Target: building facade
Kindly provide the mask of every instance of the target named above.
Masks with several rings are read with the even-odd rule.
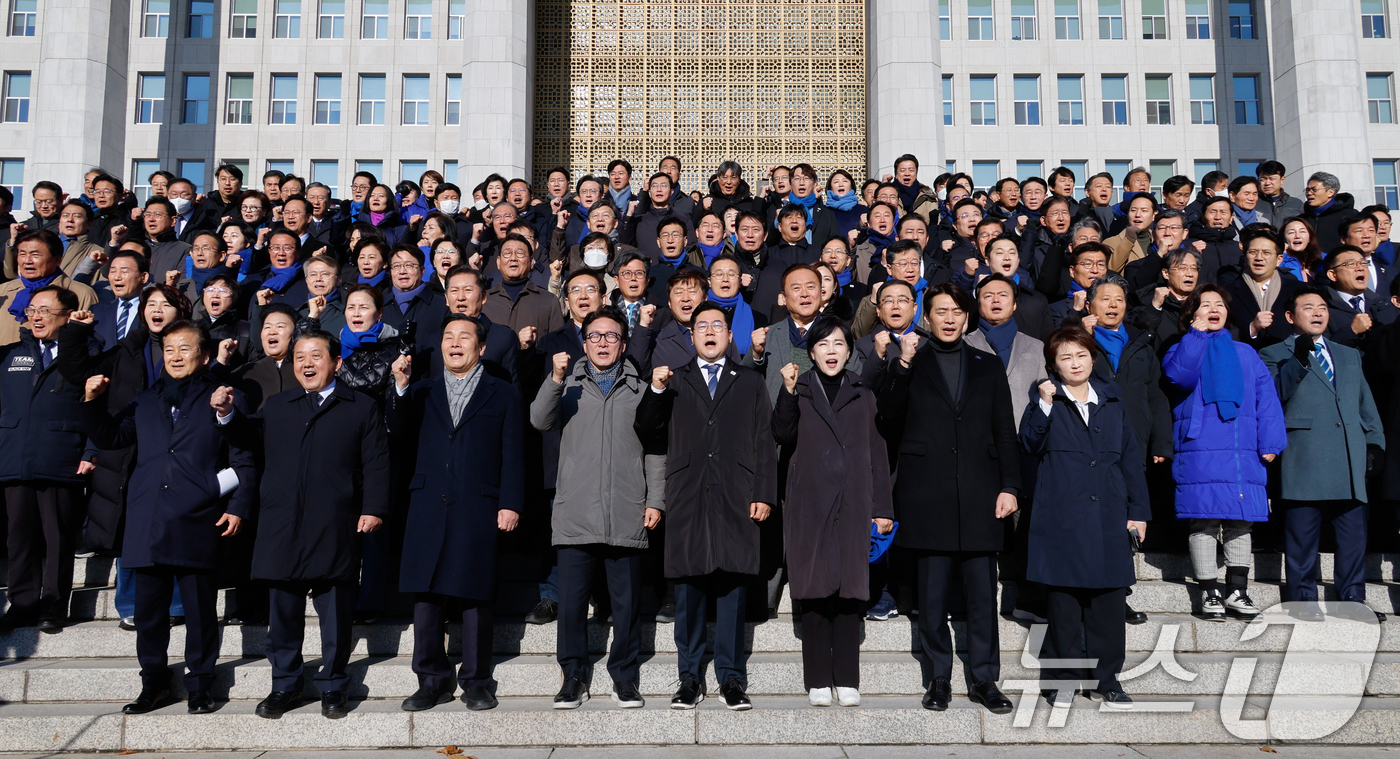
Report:
[[[1400,59],[1388,0],[243,0],[0,0],[4,21],[0,180],[28,204],[28,185],[45,178],[77,189],[88,166],[104,166],[144,193],[147,175],[162,167],[209,187],[217,163],[243,165],[252,182],[269,168],[290,171],[340,190],[359,169],[393,182],[432,168],[472,186],[490,172],[541,179],[552,165],[599,172],[613,156],[629,158],[643,176],[667,153],[682,158],[685,189],[701,189],[720,159],[736,158],[754,175],[765,165],[798,161],[876,175],[889,172],[897,154],[918,154],[929,178],[944,166],[968,172],[981,187],[1003,176],[1041,176],[1062,163],[1080,175],[1149,166],[1156,186],[1171,174],[1248,173],[1258,161],[1276,157],[1288,166],[1295,195],[1308,172],[1324,169],[1339,175],[1345,191],[1395,204],[1400,135],[1395,106],[1395,77]]]

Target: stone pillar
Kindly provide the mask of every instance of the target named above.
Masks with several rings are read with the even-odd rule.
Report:
[[[468,0],[464,27],[465,49],[463,68],[463,115],[460,137],[459,177],[467,191],[493,171],[508,177],[530,177],[532,163],[533,123],[532,113],[534,53],[533,26],[533,3],[528,0]]]
[[[127,56],[131,0],[49,0],[39,5],[44,14],[41,57],[33,86],[40,96],[33,99],[33,152],[26,178],[57,180],[72,196],[81,192],[84,172],[92,166],[101,166],[121,178],[127,173],[124,163],[126,125],[134,116],[128,105]]]
[[[1278,158],[1288,170],[1288,192],[1301,198],[1307,177],[1316,170],[1338,175],[1343,190],[1358,198],[1358,207],[1370,201],[1373,185],[1373,172],[1368,137],[1365,77],[1359,60],[1357,11],[1351,0],[1271,0],[1270,9],[1275,130]]]
[[[918,157],[928,179],[941,172],[944,164],[944,147],[940,42],[937,0],[870,0],[868,42],[868,167],[873,177],[893,172],[893,162],[900,154],[911,153]]]

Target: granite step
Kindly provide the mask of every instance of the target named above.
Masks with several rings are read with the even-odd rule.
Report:
[[[31,752],[88,751],[166,751],[282,749],[368,749],[457,746],[785,745],[962,744],[1260,744],[1302,734],[1305,719],[1317,720],[1318,714],[1281,706],[1264,722],[1270,700],[1262,696],[1230,701],[1212,697],[1139,698],[1131,711],[1105,710],[1083,698],[1056,712],[1041,699],[1016,693],[1012,701],[1033,698],[1024,714],[993,715],[959,696],[945,713],[922,710],[916,696],[867,697],[860,708],[813,708],[802,698],[758,698],[752,711],[730,712],[712,697],[692,711],[674,711],[654,699],[644,709],[622,710],[600,697],[575,710],[558,712],[540,699],[504,698],[496,710],[470,713],[456,701],[426,712],[404,713],[396,700],[357,701],[346,718],[326,721],[313,702],[275,721],[254,716],[255,700],[223,702],[215,714],[190,717],[180,703],[147,715],[124,716],[117,703],[15,704],[0,706],[0,751]],[[1312,738],[1310,742],[1356,745],[1392,745],[1400,741],[1400,700],[1365,698],[1354,715],[1343,710],[1340,729]],[[1232,735],[1221,713],[1242,718],[1235,730],[1246,737]]]

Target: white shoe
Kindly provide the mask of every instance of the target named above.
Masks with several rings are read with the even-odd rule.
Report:
[[[852,707],[859,706],[861,702],[861,696],[857,688],[838,687],[835,689],[839,705],[843,707]]]
[[[1236,589],[1224,602],[1225,613],[1229,616],[1246,619],[1253,619],[1261,613],[1244,591]]]
[[[809,702],[812,706],[823,707],[828,707],[832,705],[832,697],[830,688],[813,688],[809,690]]]

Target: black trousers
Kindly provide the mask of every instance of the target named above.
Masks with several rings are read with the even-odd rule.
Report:
[[[861,620],[867,601],[832,596],[825,599],[800,599],[803,666],[805,687],[809,690],[815,688],[842,687],[859,688],[859,656]]]
[[[1126,639],[1125,626],[1126,588],[1076,588],[1047,585],[1048,629],[1042,649],[1042,658],[1057,659],[1094,659],[1097,663],[1088,670],[1076,668],[1046,668],[1042,677],[1046,680],[1097,680],[1099,691],[1122,690],[1117,678],[1124,664]]]
[[[185,674],[183,680],[186,691],[209,690],[213,684],[220,643],[220,634],[217,615],[217,584],[213,571],[158,565],[134,568],[136,646],[143,688],[159,689],[169,683],[168,654],[170,634],[169,611],[175,586],[179,586],[185,614]]]
[[[1284,516],[1286,576],[1286,598],[1290,601],[1316,601],[1318,597],[1316,581],[1319,548],[1324,518],[1331,522],[1335,536],[1335,585],[1339,599],[1364,603],[1366,598],[1365,579],[1365,554],[1367,546],[1368,507],[1356,500],[1341,501],[1281,501],[1280,506]]]
[[[920,600],[917,627],[924,658],[933,678],[951,678],[954,650],[947,612],[956,593],[951,584],[954,569],[960,569],[966,602],[968,665],[966,670],[969,683],[996,682],[1000,677],[996,554],[967,552],[921,552],[916,558]]]
[[[707,602],[713,598],[716,608],[714,654],[715,674],[720,684],[736,679],[747,688],[744,653],[745,609],[749,584],[754,580],[754,576],[717,572],[706,576],[676,578],[676,614],[674,632],[678,655],[678,671],[680,680],[690,677],[703,680],[703,661],[706,645]]]
[[[596,544],[557,546],[559,603],[557,633],[557,657],[565,678],[574,678],[588,684],[591,680],[587,625],[588,602],[596,570],[601,566],[606,576],[613,621],[613,632],[609,655],[608,670],[614,683],[638,683],[641,640],[639,617],[642,592],[641,574],[643,559],[642,550]]]
[[[10,610],[21,613],[37,613],[40,618],[61,621],[67,618],[73,576],[75,543],[82,526],[85,508],[80,486],[50,482],[26,481],[5,486],[8,535],[7,541],[9,569],[8,601]]]
[[[310,596],[319,619],[322,666],[313,679],[320,694],[345,690],[349,683],[347,669],[352,647],[351,637],[356,596],[355,582],[311,581],[279,581],[269,583],[269,630],[264,651],[273,669],[273,690],[299,692],[304,689],[304,662],[302,650],[305,628],[305,599]]]
[[[452,598],[435,594],[419,594],[415,603],[413,620],[414,640],[412,666],[421,686],[444,691],[452,685],[453,672],[444,644],[444,625],[446,614],[460,608],[462,624],[461,643],[462,658],[456,681],[463,687],[482,686],[494,691],[496,684],[492,677],[494,610],[492,601]]]

